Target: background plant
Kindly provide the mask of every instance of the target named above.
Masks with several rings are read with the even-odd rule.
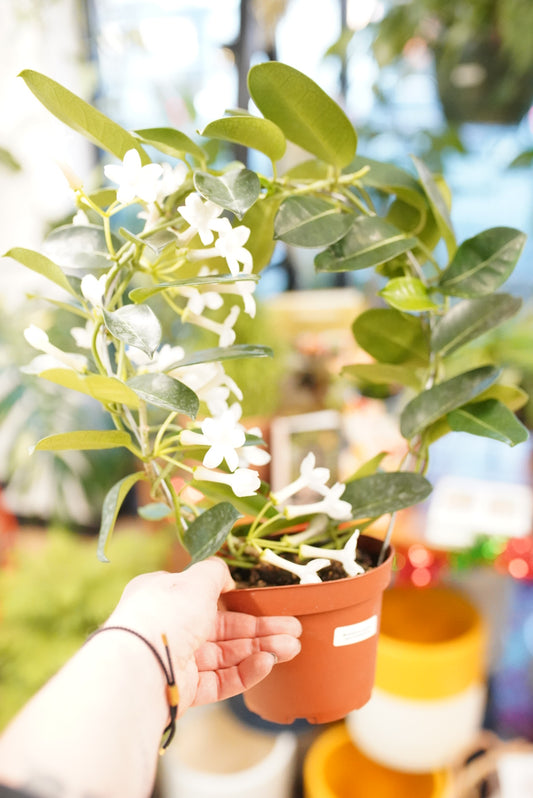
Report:
[[[514,270],[526,238],[520,231],[502,226],[486,230],[458,245],[449,215],[450,197],[446,184],[415,157],[413,173],[356,154],[357,133],[342,109],[305,75],[279,62],[253,66],[249,74],[249,92],[262,117],[239,109],[208,124],[200,135],[250,148],[266,167],[257,172],[238,163],[209,163],[208,150],[179,131],[165,127],[128,132],[46,76],[27,70],[21,74],[28,87],[53,114],[123,162],[104,169],[111,185],[87,194],[79,177],[68,175],[82,216],[49,234],[42,253],[16,247],[6,254],[61,286],[67,298],[53,303],[81,319],[70,352],[53,345],[44,331],[32,326],[25,334],[29,343],[46,354],[37,356],[28,369],[48,380],[100,400],[117,429],[86,430],[50,436],[37,443],[37,450],[127,448],[143,467],[115,483],[104,501],[98,551],[102,559],[120,507],[130,488],[141,479],[151,481],[153,502],[140,510],[147,518],[173,518],[179,537],[195,561],[218,551],[234,564],[250,567],[261,558],[280,563],[275,553],[308,559],[302,544],[352,551],[355,529],[428,497],[431,487],[425,478],[431,442],[454,429],[515,444],[526,439],[527,431],[513,414],[525,397],[514,385],[501,384],[498,362],[461,359],[466,346],[518,312],[521,300],[498,290]],[[255,315],[254,290],[260,271],[268,264],[276,239],[292,246],[321,249],[314,266],[326,273],[373,269],[379,278],[376,305],[357,317],[352,328],[358,344],[374,362],[350,366],[346,373],[367,383],[401,386],[405,390],[399,423],[408,451],[399,472],[381,471],[382,452],[343,484],[328,485],[329,475],[309,456],[303,460],[299,479],[272,495],[252,467],[266,462],[260,430],[246,430],[241,422],[240,388],[223,369],[227,359],[271,356],[271,350],[260,344],[236,344],[234,328],[239,314]],[[298,145],[308,159],[280,175],[277,171],[288,140]],[[302,488],[314,490],[317,500],[303,505],[293,499]],[[148,149],[171,161],[152,164]],[[171,309],[174,321],[163,328],[160,319]],[[290,532],[293,526],[310,525],[304,535]],[[197,348],[208,336],[212,345]]]

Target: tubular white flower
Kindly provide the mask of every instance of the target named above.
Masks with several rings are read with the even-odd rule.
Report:
[[[239,264],[243,264],[244,269],[246,273],[250,273],[253,266],[253,262],[251,254],[244,246],[250,235],[250,229],[243,225],[232,227],[228,219],[223,217],[217,227],[219,236],[214,245],[218,253],[225,258],[231,273],[235,276],[240,273]]]
[[[220,416],[228,407],[227,400],[231,392],[237,399],[242,400],[243,394],[237,385],[225,372],[221,362],[209,362],[211,363],[196,364],[172,370],[169,374],[184,383],[194,391],[201,401],[205,402],[211,416]]]
[[[87,371],[87,358],[82,355],[64,352],[50,343],[48,336],[44,330],[32,324],[24,330],[24,335],[28,343],[35,348],[52,357],[56,361],[60,361],[61,367],[65,367],[81,373]]]
[[[269,452],[259,446],[250,445],[248,446],[243,446],[239,451],[239,465],[243,467],[248,467],[249,465],[262,466],[267,464],[271,461],[271,456]],[[262,430],[258,427],[253,427],[248,430],[248,433],[262,439]]]
[[[340,562],[348,576],[355,576],[364,572],[363,567],[356,562],[356,549],[360,531],[356,530],[350,537],[343,548],[340,550],[328,549],[306,544],[300,545],[300,555],[305,558],[312,558],[318,555],[322,555],[327,557],[331,560],[335,560]]]
[[[295,563],[284,558],[276,554],[269,549],[265,549],[260,555],[260,559],[270,564],[292,573],[298,577],[301,584],[314,584],[323,582],[317,572],[330,564],[329,560],[324,558],[320,558],[312,560],[304,565]]]
[[[334,520],[348,520],[351,518],[352,508],[349,502],[341,500],[340,497],[344,491],[346,486],[341,483],[335,483],[324,496],[322,500],[315,503],[296,505],[287,505],[284,510],[285,514],[288,518],[292,518],[302,515],[320,513],[324,513]]]
[[[108,277],[107,274],[102,275],[98,278],[91,274],[87,274],[82,278],[80,287],[82,293],[86,300],[90,302],[95,307],[102,307]]]
[[[233,329],[240,312],[239,306],[233,306],[225,320],[221,323],[208,318],[204,316],[191,313],[183,314],[182,321],[187,321],[212,332],[219,336],[219,346],[224,347],[232,345],[237,335]]]
[[[183,348],[179,346],[173,347],[168,344],[164,344],[160,349],[156,351],[151,358],[144,352],[136,347],[128,346],[126,352],[128,358],[142,373],[162,372],[175,367],[178,362],[183,359],[185,352]]]
[[[210,448],[204,457],[203,464],[208,468],[214,468],[218,466],[225,460],[230,471],[235,471],[239,465],[239,456],[236,450],[243,446],[245,442],[245,433],[242,427],[236,423],[233,413],[229,409],[217,418],[206,418],[201,424],[201,430]]]
[[[157,202],[161,202],[166,198],[178,190],[184,182],[188,174],[188,170],[185,164],[180,162],[173,167],[167,162],[161,163],[162,173],[158,186]]]
[[[129,203],[138,198],[147,203],[155,202],[158,192],[158,182],[163,173],[162,165],[158,164],[148,164],[143,167],[138,150],[130,149],[125,154],[122,165],[105,165],[104,170],[105,176],[112,182],[118,184],[117,195],[117,200],[122,203]]]
[[[185,200],[185,205],[179,206],[177,210],[194,231],[198,233],[202,244],[207,245],[211,244],[214,239],[213,231],[217,226],[216,221],[221,214],[223,209],[209,200],[203,201],[200,195],[196,193],[190,193]]]
[[[181,289],[180,293],[188,298],[186,309],[194,314],[201,315],[206,308],[210,310],[218,310],[223,304],[223,299],[217,292],[211,291],[201,292],[195,288],[191,287]]]
[[[254,280],[247,281],[243,280],[233,284],[224,284],[217,287],[218,294],[226,293],[238,295],[242,298],[244,306],[244,312],[252,318],[254,318],[256,314],[256,303],[253,295],[257,286],[257,282]]]
[[[237,468],[234,472],[229,474],[218,471],[213,471],[201,466],[194,469],[193,475],[196,480],[216,482],[228,485],[237,497],[243,497],[255,495],[261,484],[261,481],[257,472],[251,469],[241,468]]]
[[[300,476],[293,482],[278,491],[271,494],[272,501],[276,504],[282,504],[289,498],[304,488],[309,488],[323,495],[327,493],[328,489],[326,484],[330,477],[330,470],[324,467],[315,467],[316,459],[314,452],[309,452],[302,461],[300,467]]]

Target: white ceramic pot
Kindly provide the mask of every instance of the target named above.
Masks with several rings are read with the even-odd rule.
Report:
[[[190,710],[178,722],[176,737],[160,761],[158,776],[158,786],[162,798],[292,798],[296,776],[297,746],[297,736],[289,731],[273,733],[250,727],[238,720],[228,707],[224,703]]]

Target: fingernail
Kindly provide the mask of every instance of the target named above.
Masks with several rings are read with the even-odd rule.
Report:
[[[277,664],[278,660],[278,659],[277,655],[273,652],[266,652],[269,653],[271,655],[274,660],[274,664]]]

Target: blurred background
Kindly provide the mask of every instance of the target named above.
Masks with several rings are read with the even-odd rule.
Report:
[[[272,58],[304,71],[341,104],[359,132],[359,154],[390,161],[412,172],[411,154],[419,156],[448,182],[453,196],[451,215],[459,242],[490,226],[515,226],[529,237],[508,289],[525,300],[521,315],[482,341],[518,375],[525,390],[533,388],[533,2],[527,0],[63,0],[1,0],[0,11],[0,253],[16,245],[38,249],[45,234],[72,213],[71,193],[59,165],[66,164],[88,182],[100,180],[105,156],[46,112],[16,75],[23,69],[42,71],[93,104],[126,129],[172,125],[194,138],[204,125],[230,108],[250,106],[245,77],[251,65]],[[119,535],[124,550],[102,576],[93,545],[102,499],[108,487],[131,468],[124,455],[71,452],[28,456],[28,447],[50,432],[101,424],[98,408],[19,372],[32,355],[21,332],[37,315],[27,297],[40,293],[39,277],[4,257],[0,312],[0,727],[108,613],[126,581],[137,572],[173,563],[173,535],[135,518],[135,496],[125,504]],[[454,434],[435,445],[429,476],[439,489],[424,506],[400,517],[396,534],[398,581],[422,588],[443,583],[466,590],[490,625],[491,657],[484,727],[503,739],[533,739],[533,565],[530,443],[511,450],[494,442]],[[289,452],[308,444],[301,435],[336,433],[328,445],[340,474],[386,447],[393,457],[399,445],[392,397],[332,380],[350,353],[347,332],[369,289],[360,273],[315,276],[312,253],[279,245],[258,286],[259,311],[251,331],[243,320],[239,336],[274,346],[277,357],[259,372],[253,361],[241,361],[232,372],[246,396],[245,415],[259,419],[272,444],[272,480],[274,484]],[[491,495],[500,489],[507,509],[485,513]],[[522,411],[522,420],[532,428],[531,402]],[[295,790],[302,789],[298,764]]]

